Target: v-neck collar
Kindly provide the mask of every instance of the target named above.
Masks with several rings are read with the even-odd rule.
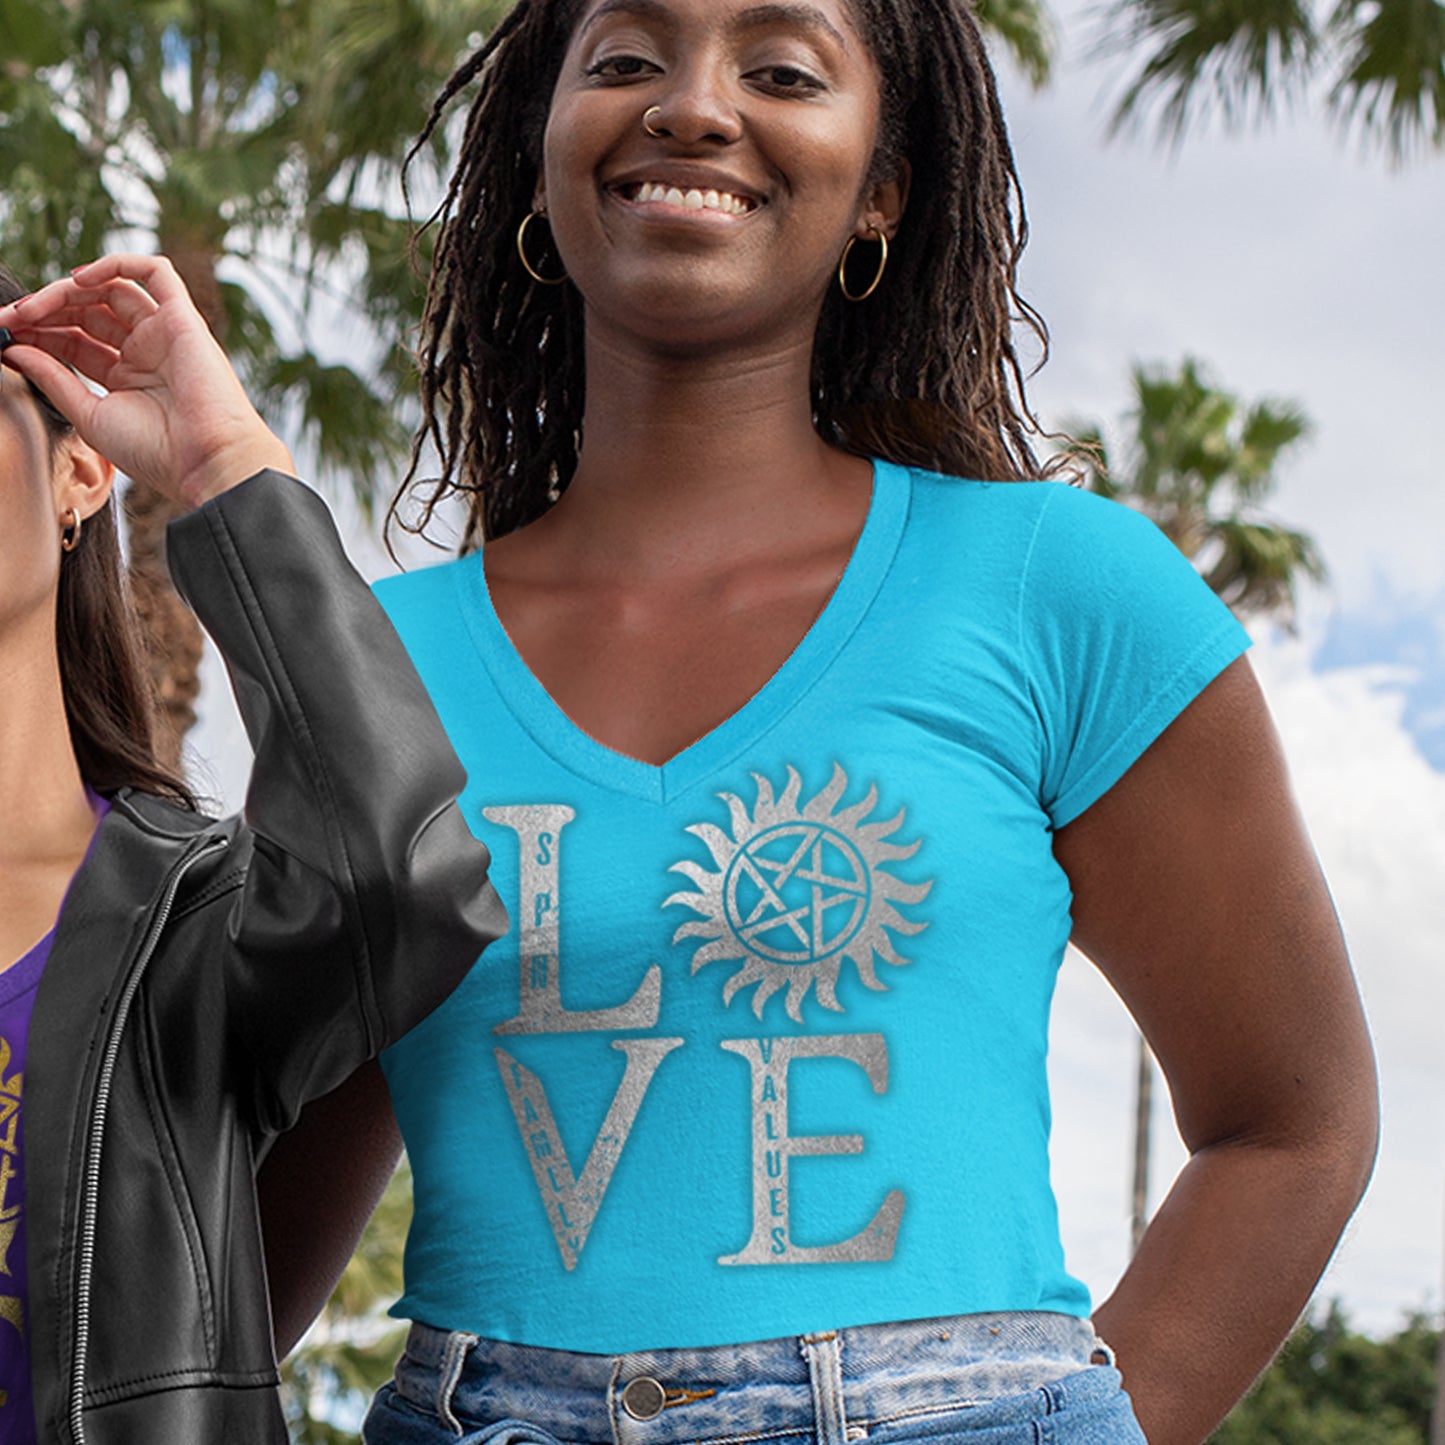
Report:
[[[480,549],[453,568],[460,610],[494,686],[531,740],[562,766],[597,786],[663,804],[715,773],[771,729],[822,676],[872,605],[894,558],[907,518],[912,484],[907,469],[876,459],[869,511],[848,565],[824,608],[787,659],[757,693],[721,723],[659,766],[640,760],[605,745],[581,729],[552,699],[515,647],[496,614],[486,581]]]

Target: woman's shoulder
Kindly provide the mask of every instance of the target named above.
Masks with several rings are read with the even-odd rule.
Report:
[[[1133,508],[1063,480],[979,481],[911,468],[913,529],[934,546],[965,546],[1001,553],[1031,575],[1043,568],[1053,574],[1091,575],[1139,558],[1163,562],[1170,571],[1185,560],[1152,520]]]
[[[1106,531],[1153,525],[1135,510],[1061,478],[1026,480],[982,480],[916,468],[904,468],[892,463],[881,463],[883,467],[909,475],[916,506],[930,514],[930,520],[953,520],[970,527],[1015,525],[1083,528]]]
[[[473,552],[459,557],[453,557],[421,567],[398,572],[376,580],[371,584],[373,592],[388,612],[436,600],[440,596],[452,591],[466,580],[470,572],[478,568],[481,554]]]
[[[1019,579],[1034,568],[1037,553],[1046,553],[1051,567],[1069,566],[1076,557],[1087,566],[1089,557],[1131,545],[1129,538],[1139,526],[1155,531],[1146,519],[1124,507],[1060,480],[991,481],[965,478],[916,468],[891,468],[887,470],[906,476],[910,487],[908,545],[930,566],[986,566],[991,585],[998,586],[1006,575]]]
[[[449,650],[458,632],[465,629],[467,616],[486,600],[480,552],[475,552],[373,581],[372,591],[407,647],[414,663],[420,665],[419,653],[440,647]]]

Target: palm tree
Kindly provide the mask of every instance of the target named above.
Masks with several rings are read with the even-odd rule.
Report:
[[[45,280],[107,248],[158,249],[170,256],[258,401],[295,438],[309,442],[324,473],[345,474],[365,503],[406,448],[392,384],[400,374],[394,339],[419,308],[420,288],[405,262],[409,227],[379,201],[441,80],[501,0],[461,8],[424,0],[249,0],[243,5],[184,0],[160,6],[141,0],[7,0],[0,17],[0,250],[14,270]],[[193,718],[201,635],[170,587],[163,560],[163,529],[174,513],[160,498],[135,485],[126,494],[130,566],[136,601],[151,635],[152,671],[169,728],[172,761]],[[325,363],[311,344],[313,308],[329,298],[348,298],[363,333],[360,366]]]
[[[1445,4],[1438,0],[1334,0],[1327,6],[1307,0],[1114,0],[1103,13],[1097,41],[1100,51],[1129,56],[1132,71],[1113,113],[1113,130],[1133,126],[1156,107],[1158,136],[1175,143],[1212,111],[1230,128],[1243,128],[1296,101],[1323,93],[1325,110],[1344,132],[1355,131],[1368,148],[1384,151],[1396,164],[1424,150],[1445,148]]]
[[[1148,514],[1200,571],[1211,589],[1240,617],[1266,616],[1293,630],[1298,579],[1324,580],[1325,566],[1312,538],[1269,519],[1260,511],[1277,484],[1276,468],[1282,455],[1308,437],[1310,425],[1302,410],[1292,403],[1261,401],[1245,406],[1237,397],[1211,384],[1198,362],[1186,358],[1175,373],[1159,367],[1133,367],[1134,406],[1128,414],[1128,437],[1121,456],[1112,459],[1098,424],[1074,428],[1077,455],[1092,489]],[[1146,1043],[1139,1040],[1130,1252],[1136,1249],[1146,1225],[1154,1064]]]
[[[1009,52],[1014,62],[1036,89],[1042,87],[1049,79],[1056,50],[1057,33],[1055,20],[1045,4],[1038,0],[976,0],[974,11],[982,29],[1000,41]]]

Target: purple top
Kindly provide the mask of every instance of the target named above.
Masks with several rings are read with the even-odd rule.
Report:
[[[29,1026],[37,991],[55,936],[55,928],[0,976],[0,1445],[34,1445],[37,1439],[30,1372],[29,1340],[26,1325],[27,1282],[25,1240],[22,1083],[25,1068]],[[104,799],[90,795],[98,823],[110,807]]]

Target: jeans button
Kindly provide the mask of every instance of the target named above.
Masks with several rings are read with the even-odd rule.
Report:
[[[621,1400],[624,1411],[633,1419],[640,1422],[653,1420],[663,1411],[666,1401],[665,1391],[658,1381],[650,1377],[640,1377],[629,1382],[622,1391]]]

